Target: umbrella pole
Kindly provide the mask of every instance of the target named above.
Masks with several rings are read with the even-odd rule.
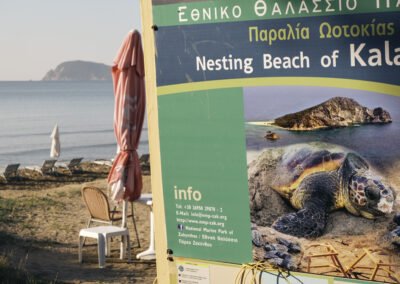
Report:
[[[122,206],[122,222],[121,227],[126,228],[127,226],[126,215],[127,217],[127,202],[128,201],[124,200]]]

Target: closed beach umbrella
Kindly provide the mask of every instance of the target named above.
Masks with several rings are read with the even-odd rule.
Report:
[[[115,101],[114,110],[114,130],[118,146],[118,152],[114,160],[113,165],[108,176],[108,182],[111,186],[111,198],[116,201],[134,201],[140,197],[142,188],[142,179],[139,159],[137,151],[144,119],[145,105],[144,69],[143,52],[141,45],[141,37],[138,31],[131,31],[125,39],[115,59],[112,69],[112,75],[114,90]]]
[[[50,157],[54,158],[58,158],[60,155],[60,141],[58,125],[56,124],[52,132],[51,136],[50,136],[52,140],[51,141]]]

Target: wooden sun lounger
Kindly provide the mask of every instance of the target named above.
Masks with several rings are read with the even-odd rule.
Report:
[[[50,159],[44,161],[41,167],[36,166],[34,167],[25,167],[28,169],[40,172],[43,175],[47,175],[54,174],[55,172],[55,163],[58,161],[55,159]]]
[[[10,178],[18,177],[18,169],[20,165],[19,163],[17,164],[11,164],[7,165],[3,173],[1,173],[1,176],[6,180],[4,181],[8,182]]]
[[[81,165],[80,165],[83,159],[83,157],[78,157],[80,158],[75,158],[71,159],[69,163],[67,164],[61,164],[60,166],[64,167],[65,168],[69,170],[70,174],[72,174],[81,170]]]

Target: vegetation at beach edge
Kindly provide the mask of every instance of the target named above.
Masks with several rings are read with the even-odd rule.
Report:
[[[0,255],[0,283],[7,284],[23,283],[30,284],[49,284],[56,283],[56,281],[47,281],[43,280],[36,276],[30,274],[24,270],[23,266],[23,260],[21,260],[19,267],[15,268],[12,265],[7,255],[2,254],[4,255]]]

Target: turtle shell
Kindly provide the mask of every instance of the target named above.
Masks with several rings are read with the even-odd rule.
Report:
[[[332,171],[338,169],[343,163],[349,151],[336,145],[334,145],[323,143],[311,143],[309,144],[298,144],[285,147],[280,159],[277,163],[274,175],[274,179],[271,183],[271,186],[280,193],[285,196],[289,195],[297,188],[304,178],[314,173],[321,172]]]

